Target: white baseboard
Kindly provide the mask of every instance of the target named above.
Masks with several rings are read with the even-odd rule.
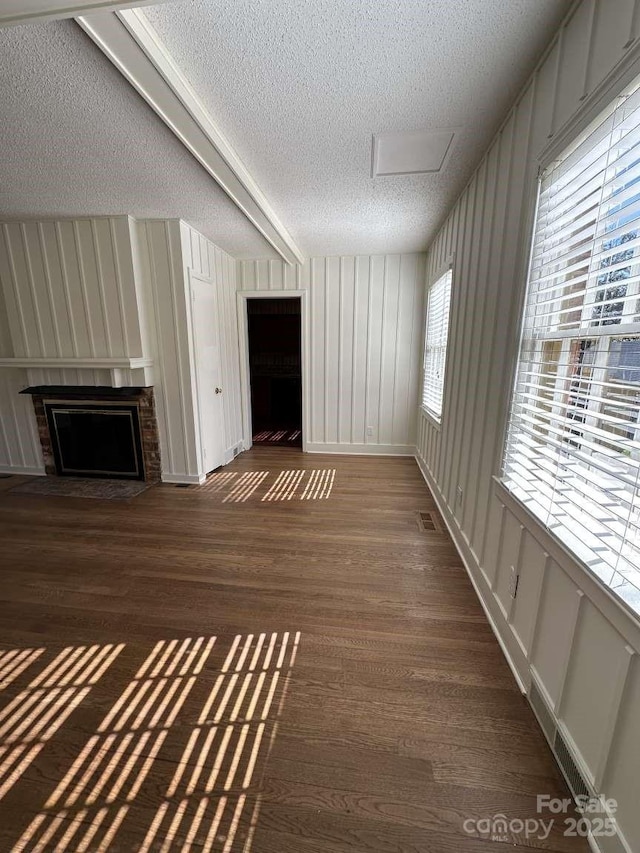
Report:
[[[337,443],[306,443],[306,452],[320,454],[370,455],[397,456],[415,456],[415,446],[409,445],[369,444]]]
[[[46,473],[43,467],[0,466],[0,473],[4,474],[17,475],[46,476]]]
[[[489,599],[483,595],[480,586],[481,581],[476,575],[483,576],[475,558],[463,537],[462,531],[453,517],[441,492],[420,455],[416,453],[415,458],[419,468],[433,496],[453,542],[460,557],[489,623],[504,655],[521,692],[526,695],[528,691],[526,680],[516,662],[514,652],[509,646],[508,638],[504,637],[500,631],[496,617],[491,610],[490,602],[496,602],[492,594]],[[524,670],[528,672],[528,667],[525,660]]]
[[[206,479],[206,475],[168,474],[163,473],[161,478],[163,483],[175,484],[179,484],[183,483],[188,484],[200,484],[204,483]]]
[[[244,451],[244,444],[242,441],[224,451],[224,465],[228,464],[239,454]]]
[[[499,626],[502,616],[491,612],[491,605],[497,601],[486,583],[485,576],[441,492],[422,458],[416,452],[415,459],[428,487],[432,494],[458,553],[464,565],[485,614],[517,683],[522,693],[526,695],[529,691],[528,681],[532,677],[528,662],[513,638],[501,633]],[[587,840],[593,853],[631,853],[631,848],[617,824],[616,834],[612,836],[595,838],[589,833]],[[575,762],[580,766],[577,749],[564,731],[563,736]],[[486,595],[482,593],[482,585],[487,586]],[[554,716],[557,725],[559,720]]]

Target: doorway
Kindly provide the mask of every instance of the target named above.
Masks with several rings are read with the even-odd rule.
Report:
[[[301,300],[297,298],[248,298],[247,303],[247,323],[252,443],[262,446],[282,446],[301,448],[303,444],[302,403],[302,348]]]

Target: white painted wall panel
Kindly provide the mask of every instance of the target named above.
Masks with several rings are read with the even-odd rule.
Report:
[[[505,615],[508,614],[511,604],[510,588],[512,569],[516,570],[520,563],[520,551],[523,535],[522,526],[511,514],[505,514],[498,560],[496,576],[494,580],[495,595]]]
[[[215,281],[218,300],[218,324],[223,358],[225,442],[229,459],[241,439],[237,317],[235,308],[236,262],[193,229],[177,220],[139,222],[125,216],[38,222],[9,222],[0,227],[0,357],[78,358],[90,361],[81,367],[34,366],[27,369],[0,366],[0,469],[42,472],[42,462],[30,397],[18,397],[18,391],[28,385],[112,385],[112,371],[90,364],[92,358],[151,357],[156,361],[154,386],[161,439],[163,474],[172,479],[191,481],[200,479],[195,424],[195,400],[190,365],[186,302],[186,285],[189,268]],[[151,374],[141,368],[117,368],[121,385],[147,385]]]
[[[595,782],[602,751],[609,735],[609,722],[614,706],[619,701],[617,686],[620,675],[619,669],[624,663],[624,643],[618,633],[590,602],[585,600],[580,611],[571,650],[571,664],[568,670],[563,690],[559,716],[567,728],[575,744],[592,782]]]
[[[579,601],[575,587],[556,563],[552,562],[548,567],[542,592],[535,642],[530,657],[531,666],[548,695],[554,708],[559,703],[563,685],[566,665],[570,651]]]
[[[419,464],[432,488],[518,678],[527,687],[534,673],[553,710],[561,709],[568,739],[578,762],[609,797],[631,779],[627,754],[637,756],[640,707],[637,667],[632,665],[633,685],[624,687],[630,654],[640,652],[640,622],[621,607],[527,513],[522,511],[492,479],[500,470],[504,426],[515,361],[533,215],[539,158],[560,151],[628,81],[640,74],[640,2],[620,0],[614,12],[607,0],[582,0],[563,25],[428,251],[425,283],[431,281],[451,254],[454,264],[451,322],[443,419],[439,429],[418,409],[417,454]],[[622,835],[637,842],[640,835],[640,817],[624,792],[618,817]],[[512,563],[520,575],[517,599],[510,598],[509,577]],[[599,839],[606,852],[620,849],[616,842]],[[611,670],[601,674],[607,665],[598,649],[605,649]],[[575,616],[584,609],[574,639]],[[606,761],[611,738],[615,749]],[[516,533],[523,526],[521,542]]]
[[[162,397],[158,409],[163,478],[198,482],[200,473],[197,449],[195,410],[192,390],[187,325],[186,276],[182,253],[181,226],[179,220],[165,221],[148,220],[139,223],[146,245],[146,256],[153,297],[157,339],[154,357],[157,379],[162,388]]]
[[[626,692],[622,704],[608,764],[608,771],[603,781],[603,789],[607,791],[617,800],[620,813],[624,815],[632,814],[638,807],[638,767],[640,767],[640,734],[637,711],[640,706],[640,662],[636,656],[633,661],[626,688]],[[640,822],[625,821],[623,829],[627,850],[632,851],[640,850]]]
[[[2,226],[0,277],[8,311],[14,355],[47,358],[72,357],[86,358],[97,357],[142,356],[134,277],[132,268],[128,217],[35,222],[9,222]]]
[[[29,396],[20,396],[19,391],[27,385],[25,370],[0,370],[0,472],[9,473],[44,474],[44,467],[32,402]]]
[[[113,357],[141,357],[146,354],[142,347],[138,296],[131,255],[130,220],[124,216],[77,220],[8,222],[0,225],[0,353],[2,357],[34,357],[43,359]],[[7,366],[0,367],[0,466],[5,470],[42,472],[42,460],[30,398],[18,396],[18,392],[29,384],[111,385],[113,376],[109,370],[88,366],[80,368],[59,368],[52,365],[26,369]],[[119,378],[126,384],[145,384],[142,372],[122,369]]]
[[[415,412],[418,390],[423,330],[423,289],[425,258],[421,255],[391,255],[387,256],[352,256],[313,258],[304,265],[288,266],[279,261],[244,261],[238,263],[238,289],[281,292],[290,289],[309,290],[309,400],[308,449],[342,452],[409,453],[415,445]]]
[[[590,92],[602,81],[615,65],[632,35],[635,0],[616,0],[615,13],[611,13],[606,3],[597,3],[594,13],[594,20],[591,49],[589,56],[586,91]]]
[[[514,633],[526,654],[530,654],[531,650],[537,613],[548,561],[547,557],[533,537],[525,531],[523,535],[523,539],[517,567],[519,572],[518,591],[517,596],[513,603],[511,622]]]

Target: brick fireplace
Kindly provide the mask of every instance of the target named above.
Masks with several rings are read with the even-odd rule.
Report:
[[[69,476],[143,480],[149,482],[158,482],[161,476],[161,462],[153,387],[35,386],[20,392],[31,395],[35,411],[46,474],[50,476]]]

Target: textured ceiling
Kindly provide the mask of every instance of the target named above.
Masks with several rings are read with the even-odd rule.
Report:
[[[318,0],[261,0],[181,0],[143,10],[253,175],[301,249],[309,255],[422,250],[482,155],[491,137],[570,4],[569,0]],[[457,129],[452,151],[441,174],[370,178],[372,133],[418,129]]]
[[[143,9],[303,252],[308,255],[422,251],[484,151],[492,135],[571,0],[320,0],[302,3],[298,0],[178,0]],[[96,47],[71,21],[0,29],[0,121],[2,128],[0,167],[0,217],[129,213],[135,216],[182,217],[236,257],[276,257],[271,248]],[[371,136],[375,133],[417,129],[456,130],[451,152],[440,174],[370,178]]]
[[[141,217],[182,217],[235,257],[277,257],[275,252],[108,60],[75,23],[68,21],[0,29],[0,217],[106,214],[126,213]]]

